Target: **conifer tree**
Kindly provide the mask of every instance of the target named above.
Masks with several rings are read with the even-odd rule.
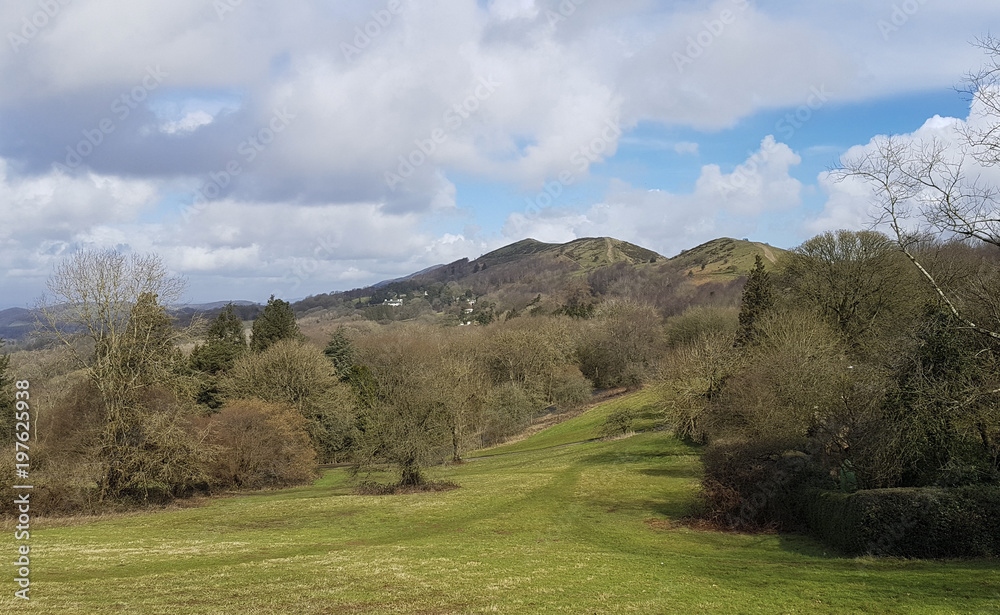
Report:
[[[346,336],[344,327],[339,327],[334,333],[323,352],[333,363],[338,375],[342,380],[346,377],[351,366],[353,365],[355,356],[355,350],[352,343]]]
[[[250,347],[253,352],[262,352],[278,341],[285,339],[302,339],[302,335],[296,321],[294,313],[289,303],[271,296],[262,313],[255,320],[252,327]]]
[[[231,368],[235,360],[245,352],[248,347],[244,332],[244,324],[234,312],[234,307],[231,302],[216,318],[209,327],[204,344],[196,347],[191,356],[192,365],[196,370],[211,374],[216,374],[227,371]]]
[[[757,326],[762,316],[772,309],[775,303],[773,284],[760,255],[756,255],[754,268],[750,272],[743,291],[739,316],[739,327],[737,333],[735,345],[739,347],[746,346],[753,342],[757,334]]]

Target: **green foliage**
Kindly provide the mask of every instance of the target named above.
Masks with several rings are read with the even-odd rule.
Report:
[[[623,408],[614,411],[607,417],[601,428],[601,435],[608,437],[626,435],[633,430],[634,423],[637,417],[635,412],[630,408]]]
[[[772,440],[768,442],[742,441],[729,441],[714,443],[705,452],[703,459],[705,466],[701,496],[706,505],[705,517],[719,526],[748,530],[773,529],[788,531],[803,529],[806,509],[810,501],[808,495],[812,490],[831,486],[831,479],[824,475],[818,463],[809,456],[792,447],[793,443]]]
[[[331,360],[337,373],[343,381],[347,376],[349,369],[354,363],[356,355],[356,350],[347,335],[345,327],[339,327],[332,335],[330,340],[322,353]]]
[[[263,311],[253,322],[250,345],[251,352],[262,352],[277,342],[283,340],[298,340],[303,338],[291,306],[288,302],[276,298],[272,295]]]
[[[650,305],[627,301],[614,301],[603,304],[591,322],[591,326],[578,348],[577,353],[582,373],[599,388],[606,388],[638,386],[647,379],[659,353],[662,340],[661,321],[655,309]]]
[[[572,365],[568,365],[553,372],[551,392],[552,401],[557,404],[572,405],[586,401],[590,398],[593,390],[593,384],[583,375],[578,367]]]
[[[209,327],[204,344],[195,347],[191,356],[191,364],[194,369],[205,373],[215,375],[229,370],[237,358],[247,351],[247,343],[244,333],[244,324],[234,312],[234,306],[230,303],[213,321]]]
[[[593,317],[597,309],[597,302],[590,302],[586,303],[578,302],[570,302],[560,307],[556,312],[557,315],[564,315],[578,319],[588,319]]]
[[[383,464],[390,464],[398,470],[400,484],[411,486],[421,485],[425,479],[425,468],[433,462],[442,460],[451,441],[455,406],[449,402],[456,388],[452,373],[448,350],[440,338],[421,328],[390,329],[381,335],[358,339],[359,362],[367,368],[367,375],[360,370],[351,376],[365,379],[359,383],[368,396],[362,409],[364,425],[357,435],[353,450],[354,470],[357,474]]]
[[[974,557],[1000,557],[1000,488],[979,486],[948,489],[936,488],[906,488],[865,490],[850,494],[826,491],[812,493],[807,513],[811,531],[818,537],[845,554],[853,556],[864,555],[923,558]]]
[[[485,447],[491,446],[501,442],[525,429],[530,425],[535,407],[529,394],[520,386],[512,382],[507,382],[491,389],[485,405],[485,416],[482,423],[480,437],[481,445]]]
[[[220,408],[224,402],[219,385],[219,377],[232,368],[236,360],[247,352],[248,348],[243,322],[235,313],[233,304],[229,303],[213,321],[209,327],[203,344],[195,346],[190,357],[191,368],[200,373],[197,378],[198,382],[195,398],[196,402],[213,410]]]
[[[703,306],[697,306],[685,310],[682,314],[669,318],[666,323],[666,339],[669,346],[675,348],[697,342],[707,336],[723,336],[735,339],[736,332],[739,325],[738,312],[735,308],[726,308]]]
[[[742,294],[741,306],[738,318],[739,326],[736,337],[736,345],[745,346],[750,344],[755,340],[757,333],[757,323],[762,318],[774,307],[775,299],[773,285],[760,255],[756,255],[754,268],[750,272]]]
[[[896,430],[906,434],[905,447],[898,450],[903,472],[900,483],[912,486],[935,485],[949,486],[986,481],[995,482],[1000,478],[990,426],[997,420],[996,362],[990,347],[983,347],[984,340],[969,330],[948,311],[930,310],[916,338],[916,349],[899,362],[895,375],[898,390],[890,402],[889,413]]]

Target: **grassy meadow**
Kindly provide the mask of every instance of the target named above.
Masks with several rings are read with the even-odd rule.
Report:
[[[620,439],[558,446],[589,439],[614,404],[633,403],[640,413],[649,400],[641,393],[612,401],[514,445],[490,450],[505,453],[431,471],[434,478],[455,481],[461,488],[445,492],[390,496],[354,496],[345,470],[329,470],[312,486],[214,499],[201,506],[91,520],[34,520],[31,545],[32,584],[30,604],[12,597],[16,588],[9,565],[0,613],[171,613],[307,614],[392,613],[417,614],[476,613],[921,613],[1000,613],[1000,565],[988,560],[938,562],[842,558],[807,537],[718,533],[691,529],[677,521],[696,505],[701,452],[660,431]],[[0,547],[14,560],[13,532],[8,522]]]

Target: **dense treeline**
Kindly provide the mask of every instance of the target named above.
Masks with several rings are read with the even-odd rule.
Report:
[[[1000,484],[1000,343],[991,336],[971,329],[963,319],[998,324],[997,298],[1000,294],[1000,255],[992,245],[926,241],[909,249],[946,294],[942,296],[889,238],[876,232],[842,232],[819,235],[796,249],[774,277],[756,268],[745,286],[741,312],[696,309],[668,321],[669,352],[661,390],[680,435],[708,444],[704,493],[710,518],[727,526],[797,528],[804,525],[814,489],[858,490],[897,487],[950,487]],[[962,319],[951,312],[944,296],[961,307]]]

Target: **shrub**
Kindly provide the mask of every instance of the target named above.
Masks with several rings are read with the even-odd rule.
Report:
[[[535,407],[529,394],[521,387],[512,383],[505,383],[492,389],[487,398],[481,431],[481,442],[484,447],[496,444],[526,429],[531,423],[533,411]]]
[[[624,435],[632,431],[636,417],[636,413],[632,409],[623,408],[614,411],[606,418],[600,429],[601,436],[610,437]]]
[[[565,366],[556,370],[553,376],[551,397],[555,403],[571,405],[581,403],[591,398],[593,388],[592,384],[580,371],[576,366]]]
[[[841,492],[814,492],[809,497],[808,516],[810,529],[817,537],[846,554],[927,558],[962,557],[995,557],[1000,555],[1000,488],[978,486],[948,489],[940,488],[904,488],[865,490],[848,495]]]
[[[669,318],[666,323],[666,336],[667,344],[671,347],[683,346],[695,343],[706,337],[717,335],[731,338],[735,338],[738,322],[738,310],[734,308],[700,306],[687,309],[682,314]]]
[[[701,496],[706,506],[704,516],[713,523],[729,528],[747,530],[794,530],[806,528],[806,509],[809,502],[806,495],[810,490],[829,485],[829,481],[811,457],[779,442],[719,442],[710,446],[703,457],[705,469]]]
[[[258,400],[237,400],[228,403],[220,412],[209,419],[208,444],[216,449],[214,459],[208,466],[213,486],[226,488],[255,489],[304,483],[316,478],[316,453],[311,446],[304,417],[289,405],[265,402]]]
[[[349,387],[340,382],[332,362],[316,348],[295,340],[279,340],[262,352],[254,354],[248,353],[236,360],[233,367],[219,382],[221,391],[230,399],[259,399],[266,402],[292,405],[306,420],[306,428],[320,461],[324,463],[340,460],[351,442],[351,425],[354,413],[354,397]]]

